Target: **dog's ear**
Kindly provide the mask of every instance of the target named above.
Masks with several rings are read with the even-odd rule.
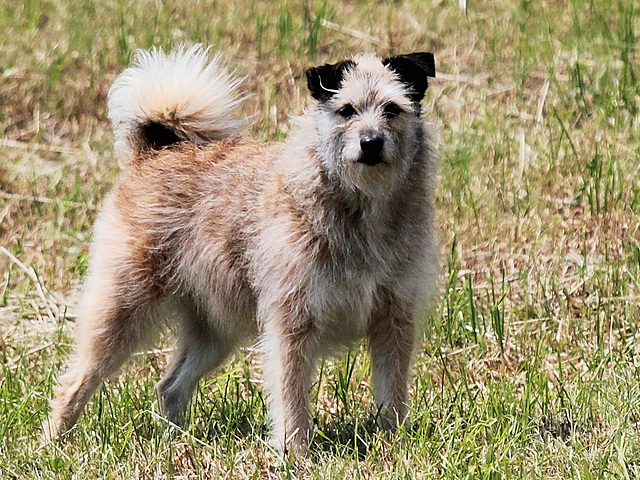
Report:
[[[356,64],[352,61],[348,60],[333,64],[327,64],[322,66],[309,68],[306,72],[307,84],[312,96],[318,101],[325,102],[331,98],[339,89],[345,73],[347,70]]]
[[[383,64],[398,75],[400,81],[411,88],[410,96],[414,102],[420,102],[424,96],[425,92],[428,87],[427,77],[435,77],[435,62],[433,53],[423,52],[416,52],[408,54],[394,56],[383,60]]]

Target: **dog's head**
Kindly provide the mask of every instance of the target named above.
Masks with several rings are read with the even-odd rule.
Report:
[[[350,188],[371,195],[384,194],[406,175],[423,142],[423,126],[420,117],[420,103],[428,86],[427,77],[435,75],[434,57],[431,53],[416,52],[411,54],[394,56],[383,60],[371,55],[361,55],[352,59],[309,69],[306,73],[309,90],[318,103],[317,117],[318,153],[328,173],[340,179]]]

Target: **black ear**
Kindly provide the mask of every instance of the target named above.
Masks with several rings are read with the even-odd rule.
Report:
[[[383,60],[383,64],[398,75],[400,81],[411,88],[410,98],[417,103],[421,101],[428,86],[427,77],[435,77],[435,62],[433,53],[423,52],[415,52],[410,54],[393,56]]]
[[[355,66],[355,62],[347,60],[334,64],[327,64],[322,66],[309,68],[306,72],[307,84],[309,89],[313,97],[321,102],[325,102],[331,98],[339,89],[346,70]]]

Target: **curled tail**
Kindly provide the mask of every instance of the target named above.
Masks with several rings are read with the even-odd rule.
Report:
[[[203,144],[233,136],[240,132],[243,122],[233,114],[235,109],[242,99],[237,94],[238,81],[222,66],[219,54],[211,57],[207,48],[198,45],[188,48],[182,46],[168,54],[159,49],[138,52],[135,62],[116,78],[109,92],[108,103],[108,114],[113,126],[115,137],[115,149],[126,163],[144,150],[157,150],[172,144],[185,141]]]

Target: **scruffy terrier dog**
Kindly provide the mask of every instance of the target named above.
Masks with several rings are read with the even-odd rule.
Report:
[[[305,451],[309,437],[309,393],[315,364],[322,355],[366,336],[372,357],[373,381],[381,428],[393,430],[406,417],[408,378],[416,333],[423,306],[434,291],[438,267],[434,204],[436,154],[433,134],[421,118],[421,100],[435,71],[433,54],[419,52],[382,59],[367,54],[305,72],[314,105],[296,121],[293,136],[284,144],[262,145],[241,137],[242,122],[233,113],[239,101],[237,81],[201,46],[165,53],[159,50],[138,53],[137,61],[120,75],[110,90],[108,106],[123,167],[117,184],[105,201],[95,225],[88,277],[80,307],[76,359],[57,389],[44,435],[55,438],[73,426],[98,385],[167,323],[177,331],[178,345],[171,367],[158,386],[162,409],[169,421],[180,424],[198,381],[227,357],[237,345],[258,337],[264,368],[264,384],[268,397],[273,443],[280,448]]]

